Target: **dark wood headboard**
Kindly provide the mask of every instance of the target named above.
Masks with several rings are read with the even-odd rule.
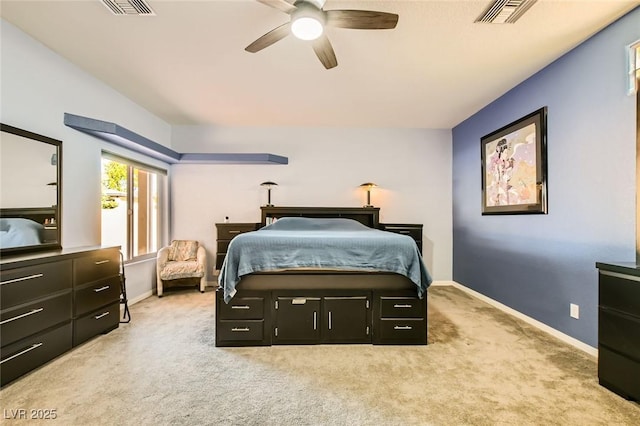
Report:
[[[325,218],[347,218],[355,220],[371,228],[379,228],[379,207],[285,207],[263,206],[261,209],[261,226],[265,226],[271,218],[294,217]]]
[[[4,208],[0,209],[0,217],[7,218],[23,218],[32,220],[38,223],[43,224],[48,220],[52,218],[56,218],[56,209],[52,207],[45,207],[41,208]]]

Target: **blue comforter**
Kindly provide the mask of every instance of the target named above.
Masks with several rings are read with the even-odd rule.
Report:
[[[256,272],[301,268],[327,268],[339,270],[377,271],[398,273],[407,277],[416,284],[418,295],[422,297],[432,280],[424,264],[414,240],[408,236],[369,228],[354,220],[337,218],[327,219],[317,219],[292,217],[283,218],[257,231],[240,234],[231,241],[218,279],[219,285],[224,291],[224,299],[227,304],[236,293],[235,288],[242,276]]]
[[[23,218],[0,218],[0,248],[5,248],[36,245],[41,244],[40,232],[44,229],[42,225],[32,220]]]

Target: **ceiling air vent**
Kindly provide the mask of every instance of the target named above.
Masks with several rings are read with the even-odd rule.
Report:
[[[475,22],[499,24],[508,23],[514,23],[538,0],[496,0],[490,4],[484,12],[477,18]]]
[[[115,15],[136,15],[151,16],[155,14],[151,7],[147,4],[145,0],[101,0],[104,5]]]

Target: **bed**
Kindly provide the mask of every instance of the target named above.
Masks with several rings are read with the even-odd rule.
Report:
[[[354,343],[395,344],[427,344],[426,295],[431,279],[414,240],[407,236],[384,231],[363,225],[366,221],[351,219],[342,214],[334,219],[324,210],[322,218],[283,217],[259,230],[238,235],[230,243],[219,276],[219,287],[217,291],[216,346],[246,346],[282,344]]]

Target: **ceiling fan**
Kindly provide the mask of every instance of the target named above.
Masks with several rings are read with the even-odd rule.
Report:
[[[354,29],[392,29],[396,27],[399,15],[385,12],[362,10],[323,10],[326,0],[256,0],[290,15],[290,21],[270,31],[259,38],[244,49],[249,52],[255,53],[279,41],[291,33],[299,39],[311,41],[313,49],[319,59],[326,69],[337,67],[337,60],[332,46],[324,32],[324,26]]]

